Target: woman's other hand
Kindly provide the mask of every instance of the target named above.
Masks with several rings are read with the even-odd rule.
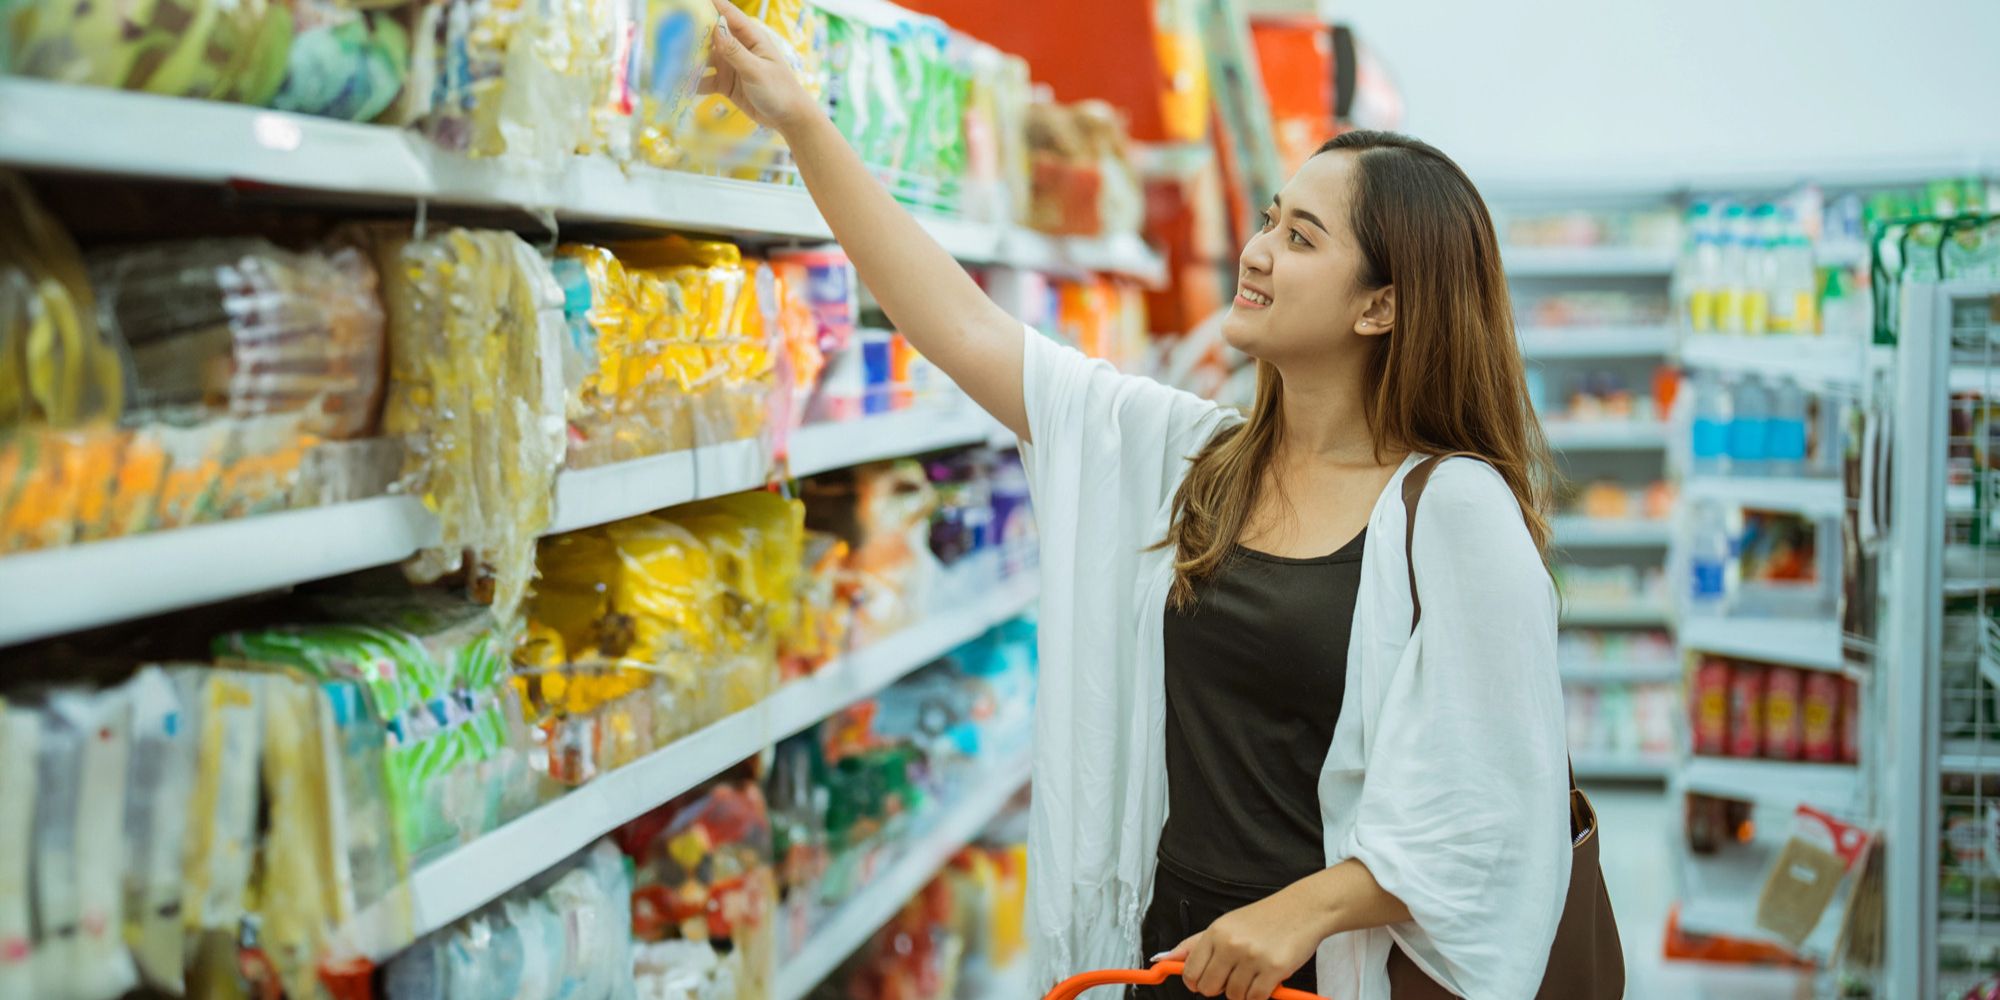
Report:
[[[1316,930],[1321,922],[1303,893],[1294,892],[1295,886],[1223,915],[1203,931],[1188,939],[1159,959],[1185,962],[1183,980],[1189,989],[1205,996],[1225,996],[1232,1000],[1268,1000],[1275,989],[1312,959],[1321,939]]]
[[[761,24],[727,0],[712,0],[719,18],[711,44],[709,62],[711,72],[699,81],[698,92],[723,95],[757,123],[782,133],[820,113],[817,103],[804,87],[782,49],[782,43]]]

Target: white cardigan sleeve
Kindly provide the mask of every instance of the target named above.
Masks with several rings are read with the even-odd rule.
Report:
[[[1144,504],[1146,515],[1127,522],[1137,526],[1150,524],[1153,505],[1163,502],[1183,477],[1186,461],[1216,429],[1226,412],[1216,403],[1143,377],[1119,373],[1111,364],[1055,342],[1029,328],[1024,343],[1024,391],[1034,465],[1052,470],[1065,466],[1086,476],[1074,484],[1098,496],[1099,487],[1115,487],[1119,500]],[[1031,477],[1046,478],[1030,468]]]
[[[1421,622],[1382,702],[1347,854],[1362,861],[1380,885],[1408,905],[1413,921],[1388,928],[1418,964],[1471,1000],[1530,1000],[1539,988],[1568,885],[1571,857],[1565,729],[1556,653],[1556,594],[1510,490],[1494,469],[1472,459],[1441,462],[1418,507],[1414,549]],[[1370,539],[1370,544],[1403,546],[1399,538]]]

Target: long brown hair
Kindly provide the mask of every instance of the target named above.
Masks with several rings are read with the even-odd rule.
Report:
[[[1470,452],[1498,470],[1520,505],[1527,526],[1546,563],[1550,532],[1546,514],[1555,476],[1543,432],[1530,403],[1512,319],[1512,309],[1491,216],[1472,182],[1452,160],[1426,143],[1388,131],[1349,131],[1325,143],[1317,153],[1346,152],[1356,157],[1350,224],[1363,255],[1359,281],[1369,290],[1396,285],[1396,318],[1390,334],[1368,338],[1367,381],[1373,394],[1365,410],[1376,454]],[[1174,498],[1169,534],[1159,545],[1174,548],[1176,576],[1171,601],[1177,608],[1192,605],[1195,584],[1213,574],[1229,557],[1263,485],[1263,473],[1282,439],[1282,378],[1274,366],[1259,360],[1256,396],[1245,422],[1221,431],[1196,454]]]

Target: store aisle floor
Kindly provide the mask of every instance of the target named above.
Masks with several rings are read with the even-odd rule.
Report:
[[[1620,785],[1586,788],[1598,813],[1602,833],[1601,862],[1624,946],[1628,979],[1626,1000],[1792,1000],[1811,996],[1809,981],[1789,973],[1662,960],[1661,949],[1667,912],[1675,897],[1673,840],[1682,821],[1674,800],[1662,789]]]

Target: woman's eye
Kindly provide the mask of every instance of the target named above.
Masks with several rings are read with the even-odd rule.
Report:
[[[1262,229],[1267,232],[1275,226],[1275,218],[1269,210],[1262,211]]]
[[[1304,247],[1310,246],[1310,243],[1305,239],[1300,231],[1293,229],[1290,233],[1290,239],[1293,244]]]

